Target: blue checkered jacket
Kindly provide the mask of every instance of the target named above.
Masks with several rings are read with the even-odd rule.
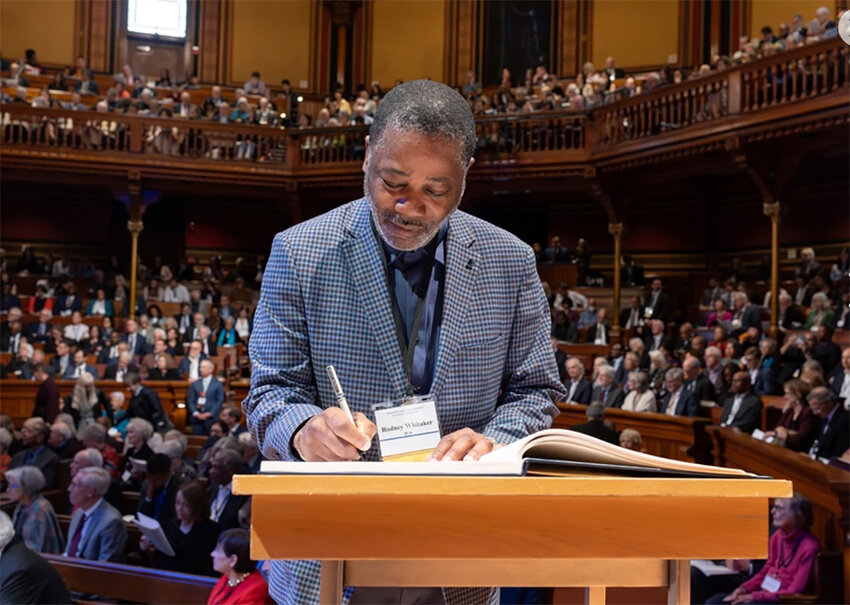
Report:
[[[334,364],[351,409],[374,419],[370,404],[403,397],[406,381],[381,254],[382,250],[372,230],[368,200],[360,199],[276,235],[264,276],[249,346],[252,368],[251,389],[243,404],[250,430],[267,459],[294,460],[289,440],[304,421],[337,403],[324,368]],[[467,427],[506,444],[549,426],[558,409],[554,403],[565,396],[549,341],[550,317],[531,249],[510,234],[458,210],[450,217],[446,243],[446,275],[441,337],[431,393],[436,400],[442,435]],[[279,603],[318,603],[318,561],[276,561],[272,567],[271,594]],[[468,589],[444,589],[448,603],[487,602],[496,591]],[[365,459],[379,459],[377,439]]]

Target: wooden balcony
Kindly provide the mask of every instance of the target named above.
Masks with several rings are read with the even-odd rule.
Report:
[[[837,38],[772,56],[739,67],[641,94],[587,111],[486,116],[476,120],[479,139],[476,169],[469,174],[473,180],[559,178],[587,179],[599,170],[611,171],[725,149],[741,140],[758,140],[843,125],[848,120],[848,47]],[[131,171],[143,177],[308,188],[335,184],[358,185],[368,129],[361,127],[298,130],[129,115],[33,108],[25,104],[2,105],[2,154],[4,171],[36,165],[55,171],[124,175]]]

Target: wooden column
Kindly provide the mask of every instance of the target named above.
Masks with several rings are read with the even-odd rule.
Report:
[[[614,269],[613,286],[614,290],[613,294],[612,311],[612,327],[614,331],[619,331],[620,293],[621,285],[620,280],[621,274],[620,269],[621,247],[621,237],[623,230],[623,223],[609,223],[608,228],[609,232],[614,238]]]
[[[780,204],[777,200],[776,202],[767,202],[763,204],[763,213],[771,219],[771,282],[770,286],[771,296],[770,301],[771,303],[770,308],[771,312],[769,334],[771,338],[778,339],[779,333],[778,325],[779,311],[778,303],[779,281],[779,240]]]
[[[131,235],[130,287],[128,316],[135,319],[135,311],[137,288],[138,258],[138,238],[143,228],[142,216],[144,209],[142,201],[141,176],[138,171],[131,171],[128,175],[128,186],[130,202],[129,215],[130,219],[126,225]]]

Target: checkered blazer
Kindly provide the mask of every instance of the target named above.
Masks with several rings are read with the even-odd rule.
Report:
[[[264,276],[249,346],[252,368],[251,389],[243,404],[249,427],[267,459],[294,460],[289,441],[302,422],[337,403],[324,368],[334,364],[352,411],[359,411],[374,420],[371,403],[400,399],[405,393],[406,380],[391,307],[393,303],[387,287],[381,247],[373,234],[368,200],[360,199],[276,235]],[[457,210],[450,219],[446,242],[446,275],[441,339],[431,393],[436,400],[442,435],[468,426],[504,444],[548,427],[557,412],[554,402],[564,397],[549,339],[550,317],[531,249],[506,232]],[[318,561],[276,561],[272,566],[271,593],[277,602],[298,605],[318,602]],[[443,589],[448,603],[485,603],[498,598],[498,592],[490,589],[448,589]],[[365,459],[379,459],[377,439]]]

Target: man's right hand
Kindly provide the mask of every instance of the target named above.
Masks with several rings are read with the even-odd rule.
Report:
[[[348,419],[343,411],[337,407],[331,407],[310,419],[296,434],[293,439],[294,448],[305,461],[334,461],[359,460],[361,452],[369,449],[376,432],[376,426],[364,415],[358,412],[353,413],[354,426]]]

